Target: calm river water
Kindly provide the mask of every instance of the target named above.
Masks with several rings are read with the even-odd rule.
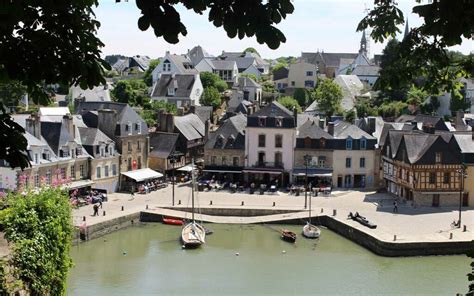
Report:
[[[75,265],[70,274],[68,285],[68,295],[288,295],[379,295],[383,294],[400,295],[452,295],[467,291],[467,275],[470,261],[466,256],[440,256],[412,258],[388,258],[380,257],[328,230],[323,230],[321,239],[318,243],[304,239],[299,235],[295,246],[280,240],[277,232],[263,225],[208,225],[215,233],[207,237],[207,244],[197,250],[182,250],[178,240],[181,227],[156,224],[148,224],[129,228],[71,248]],[[287,226],[299,234],[302,227]],[[271,225],[276,229],[280,226]]]

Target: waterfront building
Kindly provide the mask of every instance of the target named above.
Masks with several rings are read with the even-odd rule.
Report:
[[[417,205],[430,206],[454,206],[459,204],[459,193],[462,187],[459,171],[462,167],[460,148],[453,134],[448,132],[435,132],[434,127],[430,126],[423,131],[389,130],[382,146],[382,156],[383,176],[386,183],[387,191],[396,195],[405,200],[412,201]]]
[[[461,159],[463,166],[463,170],[457,172],[460,177],[465,177],[462,181],[462,190],[461,205],[465,207],[472,206],[473,202],[474,190],[474,133],[473,131],[461,134],[455,134],[454,136],[458,144],[461,151]]]
[[[247,181],[268,184],[273,183],[279,186],[288,184],[291,180],[291,173],[293,169],[294,157],[294,150],[296,139],[297,114],[295,109],[293,113],[277,102],[274,101],[265,107],[247,117],[247,124],[245,134],[245,150],[246,152],[244,173]]]
[[[203,172],[216,177],[219,180],[225,180],[234,182],[243,180],[242,170],[245,163],[245,130],[247,123],[247,116],[243,114],[238,114],[224,121],[224,122],[216,131],[209,134],[209,138],[204,147],[204,168]]]

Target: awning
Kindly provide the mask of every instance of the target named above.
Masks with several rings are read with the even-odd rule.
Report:
[[[77,181],[73,181],[73,182],[62,185],[62,188],[67,189],[76,189],[91,186],[95,184],[93,181],[89,180],[79,180]]]
[[[193,169],[193,168],[192,164],[188,164],[188,165],[182,167],[176,170],[179,170],[177,171],[191,172]],[[194,170],[195,168],[196,170],[196,166],[194,166]]]
[[[142,169],[131,171],[120,173],[138,182],[141,182],[146,180],[158,178],[163,177],[163,174],[160,173],[148,168],[144,168],[146,169]]]
[[[279,175],[283,173],[280,171],[272,171],[258,170],[254,170],[246,169],[241,172],[247,173],[251,173],[268,174]]]
[[[318,168],[308,168],[307,171],[307,176],[310,177],[332,177],[333,174],[332,169]],[[292,172],[293,176],[306,176],[306,168],[294,168]]]
[[[237,171],[226,170],[212,169],[204,169],[203,172],[221,173],[242,173],[242,171],[241,170]]]
[[[242,173],[242,171],[243,167],[233,166],[222,166],[210,165],[204,167],[203,172],[220,173]]]

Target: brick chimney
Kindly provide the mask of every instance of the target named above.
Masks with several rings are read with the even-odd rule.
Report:
[[[26,129],[25,127],[26,132],[27,132],[31,134],[35,137],[39,139],[41,138],[41,123],[40,118],[36,113],[32,113],[29,118],[26,119]]]
[[[62,121],[62,123],[65,127],[70,135],[74,138],[75,138],[75,130],[73,122],[73,118],[72,115],[64,115]]]
[[[117,124],[116,111],[111,109],[100,109],[102,110],[98,110],[98,121],[97,128],[100,130],[110,138],[115,138],[115,132]]]
[[[295,127],[299,126],[298,125],[297,116],[298,118],[298,113],[296,107],[294,107],[293,110],[293,114],[295,123]]]
[[[333,136],[334,136],[334,130],[335,126],[334,122],[329,122],[327,128],[328,126],[328,133]]]
[[[166,128],[165,132],[169,133],[173,133],[174,131],[174,115],[169,113],[167,114],[166,115]]]

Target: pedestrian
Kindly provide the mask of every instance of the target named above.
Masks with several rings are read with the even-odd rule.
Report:
[[[97,216],[99,215],[98,210],[99,210],[99,206],[98,204],[94,204],[93,209],[94,211],[93,216]]]
[[[393,213],[398,213],[398,205],[397,201],[394,201],[393,205],[394,205]]]

